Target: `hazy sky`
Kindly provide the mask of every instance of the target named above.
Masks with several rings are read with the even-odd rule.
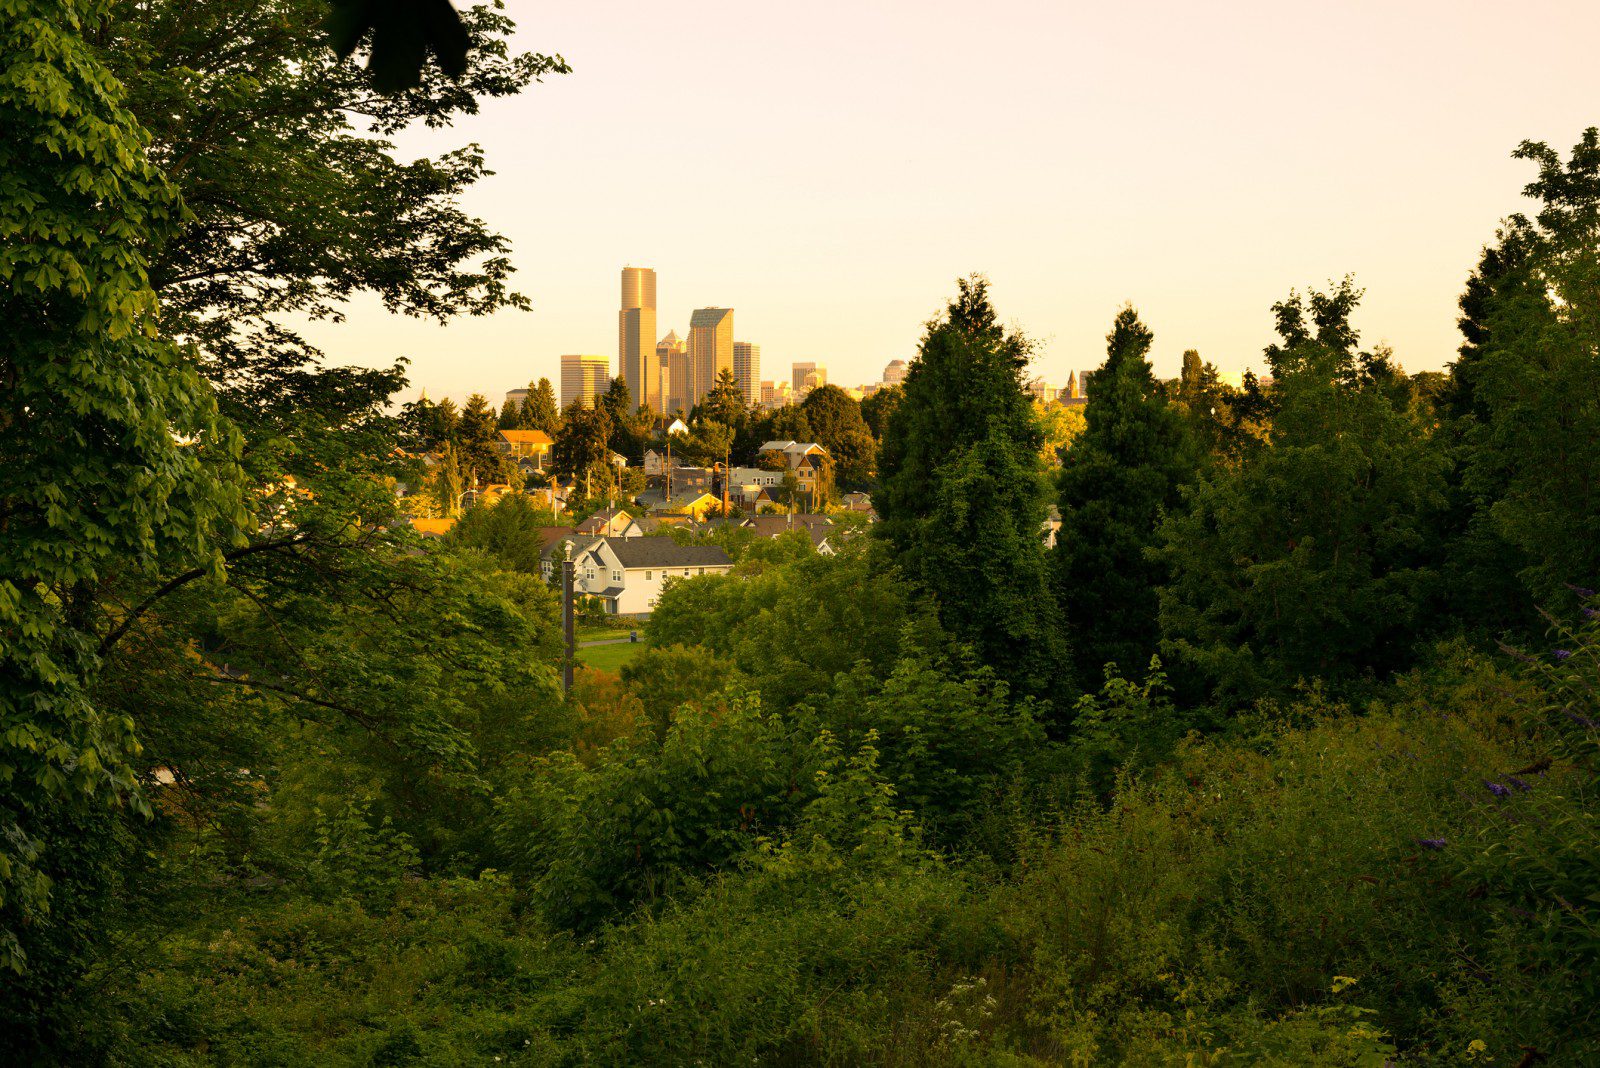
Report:
[[[1103,337],[1119,304],[1132,300],[1156,333],[1156,371],[1169,376],[1190,346],[1228,372],[1259,364],[1274,299],[1351,271],[1368,294],[1358,322],[1367,341],[1388,340],[1407,369],[1439,368],[1454,355],[1456,294],[1498,219],[1520,207],[1530,168],[1508,157],[1521,138],[1547,140],[1565,152],[1600,115],[1600,8],[1587,0],[1406,2],[957,2],[665,3],[508,0],[522,49],[562,53],[574,69],[449,130],[401,137],[404,155],[481,143],[495,172],[464,203],[512,240],[517,284],[536,308],[437,327],[389,317],[372,302],[353,305],[347,323],[311,328],[333,361],[374,363],[410,356],[414,394],[498,393],[557,370],[562,352],[616,353],[619,268],[628,263],[657,269],[660,331],[684,332],[693,307],[733,306],[736,336],[762,345],[763,378],[786,378],[791,361],[818,359],[841,385],[876,380],[888,359],[912,357],[925,320],[941,308],[959,274],[986,272],[1000,313],[1040,341],[1036,372],[1052,383],[1103,360]]]

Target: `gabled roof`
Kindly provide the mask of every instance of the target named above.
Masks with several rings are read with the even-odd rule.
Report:
[[[722,549],[715,546],[681,545],[665,535],[635,538],[609,538],[603,539],[625,569],[648,568],[732,566],[732,560]]]
[[[445,518],[411,518],[411,527],[420,535],[427,537],[442,537],[450,531],[457,521],[453,516]]]
[[[605,508],[577,525],[576,530],[581,533],[591,533],[595,532],[618,516],[624,516],[631,520],[631,514],[620,507]]]
[[[742,525],[753,530],[758,537],[767,538],[774,538],[790,531],[809,531],[815,544],[827,535],[827,529],[833,525],[832,520],[825,516],[812,514],[798,514],[793,516],[768,514],[748,517]]]
[[[549,550],[552,545],[561,537],[574,534],[574,528],[569,526],[538,527],[541,550],[541,555]]]
[[[509,443],[518,444],[540,444],[549,445],[553,444],[552,438],[542,430],[498,430],[500,437]]]
[[[766,442],[759,447],[758,452],[776,451],[783,452],[796,443],[788,440],[776,440]]]

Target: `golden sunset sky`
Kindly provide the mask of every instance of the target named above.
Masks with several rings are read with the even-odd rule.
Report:
[[[1052,383],[1103,359],[1103,337],[1119,304],[1132,300],[1156,332],[1156,371],[1169,376],[1190,346],[1229,372],[1256,365],[1271,333],[1270,304],[1288,291],[1352,272],[1369,294],[1358,321],[1368,342],[1388,341],[1408,370],[1440,368],[1455,354],[1455,297],[1501,217],[1520,208],[1530,168],[1509,158],[1520,139],[1547,140],[1565,153],[1586,126],[1600,123],[1600,6],[1576,0],[1521,2],[957,2],[669,3],[509,1],[522,49],[563,54],[574,69],[449,130],[400,137],[407,157],[479,142],[496,172],[464,201],[513,241],[518,284],[536,310],[433,326],[387,316],[373,301],[353,304],[347,322],[309,327],[332,361],[377,364],[408,355],[416,394],[500,393],[544,374],[556,379],[562,352],[615,353],[619,268],[653,266],[659,277],[659,333],[684,332],[693,307],[733,306],[737,338],[762,345],[763,378],[785,378],[792,360],[820,360],[840,385],[876,380],[888,359],[912,357],[923,324],[968,271],[986,272],[1001,313],[1040,341],[1036,372]]]

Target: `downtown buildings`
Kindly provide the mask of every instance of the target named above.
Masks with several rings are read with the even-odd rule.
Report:
[[[593,407],[595,398],[609,390],[611,379],[609,358],[603,355],[571,354],[561,356],[560,404],[564,408],[579,400],[585,407]]]

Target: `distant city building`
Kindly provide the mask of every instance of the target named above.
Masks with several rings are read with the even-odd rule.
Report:
[[[606,392],[610,385],[609,358],[603,355],[573,354],[561,356],[561,405],[566,407],[579,400],[586,407],[593,407],[596,397]]]
[[[1080,396],[1076,371],[1069,373],[1068,383],[1066,387],[1066,396],[1069,398],[1076,398]]]
[[[690,367],[689,397],[683,407],[687,410],[702,400],[714,387],[722,369],[732,370],[734,365],[733,308],[702,308],[692,312],[688,345],[688,360]]]
[[[618,373],[628,383],[633,410],[647,403],[658,412],[663,402],[663,387],[660,362],[652,352],[656,335],[656,274],[651,268],[624,267],[621,273],[621,308],[619,315]]]
[[[733,347],[733,367],[736,380],[742,388],[746,404],[755,404],[759,401],[760,346],[747,342],[735,341]]]
[[[686,344],[673,331],[658,342],[656,349],[662,385],[663,401],[657,414],[668,414],[681,408],[687,412],[690,387],[689,363]]]
[[[1041,380],[1035,380],[1027,387],[1035,399],[1048,403],[1056,400],[1063,393],[1060,389],[1048,385]]]
[[[527,398],[531,391],[526,388],[520,388],[507,391],[505,395],[505,401],[512,404],[519,409],[525,405]]]
[[[907,365],[905,361],[897,359],[889,362],[884,369],[882,379],[883,385],[898,385],[903,383],[907,372]]]
[[[812,362],[795,362],[792,366],[792,380],[795,399],[800,399],[815,389],[827,383],[827,374],[825,366]]]
[[[761,406],[766,409],[773,409],[785,406],[792,401],[792,391],[789,381],[767,381],[762,383],[760,401]]]

